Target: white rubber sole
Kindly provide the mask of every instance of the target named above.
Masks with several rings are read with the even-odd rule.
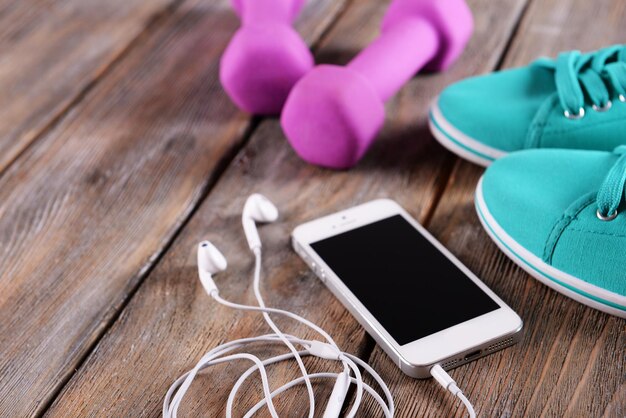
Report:
[[[465,159],[482,166],[488,166],[495,160],[507,154],[506,152],[490,147],[475,139],[468,136],[457,129],[444,118],[440,110],[436,99],[431,106],[429,114],[429,126],[434,138],[447,149]]]
[[[489,211],[484,200],[482,188],[483,181],[481,177],[476,190],[475,203],[479,218],[484,228],[491,238],[506,255],[527,272],[542,283],[559,292],[583,304],[615,316],[626,318],[626,297],[591,284],[555,268],[547,264],[541,259],[527,250],[506,233],[502,227],[498,224]]]

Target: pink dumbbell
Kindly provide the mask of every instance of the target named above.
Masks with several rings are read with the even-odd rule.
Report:
[[[423,67],[433,70],[443,70],[452,64],[462,52],[473,31],[473,21],[471,13],[464,0],[394,0],[383,19],[381,35],[346,66],[322,65],[315,67],[294,86],[283,109],[281,124],[289,141],[297,153],[305,160],[311,163],[332,168],[348,168],[357,163],[374,139],[384,122],[384,102],[394,95],[409,79]]]
[[[308,47],[291,25],[306,0],[232,0],[233,7],[242,20],[242,27],[235,33],[222,57],[220,65],[220,81],[234,103],[243,110],[255,114],[271,115],[280,113],[289,92],[297,81],[313,67],[314,63],[312,55]]]

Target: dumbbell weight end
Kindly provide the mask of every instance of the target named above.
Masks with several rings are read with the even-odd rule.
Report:
[[[290,25],[304,4],[304,0],[233,0],[233,6],[242,19],[242,26],[234,35],[222,56],[220,63],[220,80],[224,89],[232,101],[241,109],[252,114],[267,115],[275,115],[280,113],[289,92],[296,82],[314,66],[314,60],[308,46]]]

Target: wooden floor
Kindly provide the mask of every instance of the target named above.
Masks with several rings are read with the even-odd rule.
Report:
[[[268,331],[258,317],[221,308],[204,294],[196,275],[195,244],[209,238],[225,252],[230,268],[217,279],[224,297],[252,303],[251,275],[253,260],[246,247],[239,218],[246,195],[256,191],[267,194],[281,208],[281,221],[261,228],[266,255],[263,290],[270,305],[294,311],[325,327],[343,348],[370,362],[392,387],[400,417],[462,417],[465,411],[433,382],[406,378],[289,247],[289,233],[296,224],[382,195],[398,201],[521,315],[526,325],[522,343],[450,372],[474,403],[480,417],[626,417],[626,322],[573,302],[532,279],[497,250],[480,227],[471,196],[482,169],[458,159],[434,142],[426,126],[427,105],[445,85],[467,76],[525,64],[536,57],[570,49],[590,50],[626,40],[626,4],[625,0],[468,0],[477,20],[475,35],[460,61],[446,74],[416,76],[388,105],[388,119],[378,142],[355,169],[345,172],[328,171],[302,163],[290,149],[276,120],[251,118],[232,106],[218,83],[218,58],[239,23],[226,0],[24,0],[0,3],[0,408],[0,416],[107,416],[116,417],[159,416],[166,388],[207,350],[224,341]],[[310,0],[297,25],[321,62],[344,63],[375,36],[387,0]],[[222,416],[230,384],[247,365],[216,368],[197,379],[183,405],[183,416]],[[278,403],[288,416],[304,416],[307,405],[297,391]],[[243,391],[240,414],[260,398],[259,388],[252,384]],[[297,376],[293,364],[271,369],[277,380]],[[377,406],[369,401],[361,416],[379,416]],[[302,329],[285,322],[284,330],[303,333]],[[318,385],[316,391],[328,395],[330,385]]]

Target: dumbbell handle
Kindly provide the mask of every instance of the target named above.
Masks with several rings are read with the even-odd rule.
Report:
[[[418,17],[407,17],[383,29],[380,36],[368,46],[349,63],[348,67],[365,77],[373,87],[383,102],[387,101],[392,96],[422,68],[435,57],[440,46],[440,39],[433,26],[425,19]]]
[[[293,22],[297,16],[306,0],[232,0],[233,7],[239,15],[243,25],[265,23],[278,23],[289,24]]]

